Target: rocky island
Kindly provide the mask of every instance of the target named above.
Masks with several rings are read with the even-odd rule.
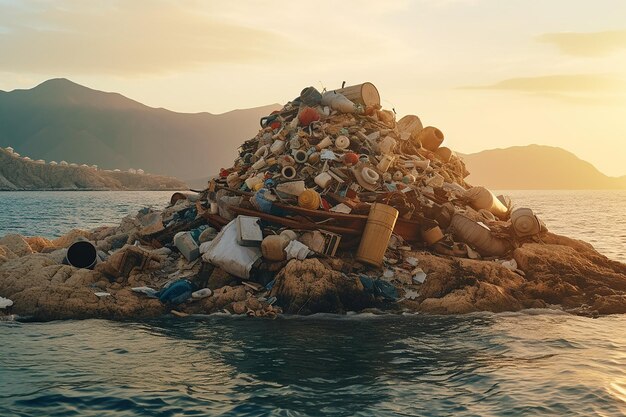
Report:
[[[496,196],[484,187],[468,185],[464,162],[451,150],[441,146],[445,135],[433,126],[424,127],[416,115],[396,120],[394,113],[381,108],[377,89],[369,83],[321,93],[310,86],[281,110],[263,118],[258,135],[242,144],[233,167],[222,169],[203,192],[192,194],[175,193],[164,211],[145,209],[124,219],[120,225],[87,231],[75,230],[56,240],[8,235],[0,240],[0,304],[4,313],[37,320],[96,318],[120,319],[158,316],[170,312],[177,315],[223,313],[263,317],[292,314],[364,312],[458,314],[480,311],[498,312],[547,307],[590,316],[626,312],[626,265],[599,254],[590,244],[550,233],[529,207],[518,207],[505,196]]]
[[[114,191],[129,190],[184,190],[188,188],[185,183],[175,178],[145,173],[141,170],[128,170],[123,172],[119,170],[103,170],[93,166],[72,164],[62,161],[58,163],[54,161],[48,163],[42,160],[33,160],[16,153],[10,148],[0,148],[0,191],[45,190],[110,190]]]

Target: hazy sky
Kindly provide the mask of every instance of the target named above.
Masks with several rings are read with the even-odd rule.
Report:
[[[417,114],[426,125],[435,125],[445,133],[447,146],[462,152],[535,143],[565,147],[609,175],[626,175],[626,0],[503,0],[265,1],[170,1],[148,0],[99,1],[77,0],[34,1],[0,0],[0,89],[30,88],[48,78],[63,77],[96,89],[118,92],[151,106],[186,112],[208,111],[213,113],[289,101],[305,86],[336,88],[345,80],[350,84],[371,80],[379,89],[385,108],[395,107],[399,115]]]

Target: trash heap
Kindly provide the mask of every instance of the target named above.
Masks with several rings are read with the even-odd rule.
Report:
[[[397,121],[394,112],[381,109],[379,93],[373,84],[366,83],[321,93],[309,86],[281,109],[261,119],[261,128],[256,136],[242,144],[232,168],[221,168],[219,175],[210,180],[207,189],[192,198],[198,216],[208,222],[215,237],[203,244],[188,233],[174,239],[176,246],[190,260],[198,257],[236,277],[272,287],[275,279],[289,261],[316,258],[324,268],[341,272],[344,276],[356,278],[370,295],[392,302],[399,299],[398,287],[422,284],[428,276],[409,253],[416,250],[427,251],[445,256],[497,260],[510,270],[523,274],[513,260],[506,258],[521,241],[533,239],[546,228],[529,208],[512,208],[510,198],[496,196],[484,187],[472,187],[464,181],[469,174],[461,158],[443,144],[445,135],[436,127],[423,125],[418,116],[408,115]],[[405,297],[416,297],[417,287],[403,291]],[[279,302],[290,312],[295,312],[274,290]],[[179,194],[171,202],[190,198]]]
[[[117,310],[107,301],[89,308],[101,308],[109,315],[156,311],[164,307],[178,314],[222,312],[274,317],[282,312],[298,314],[357,311],[373,308],[403,311],[402,301],[441,297],[457,288],[456,277],[440,273],[447,268],[465,273],[452,261],[438,271],[432,259],[472,259],[498,263],[507,270],[510,286],[520,286],[524,274],[510,254],[524,242],[537,241],[546,228],[529,208],[515,208],[507,197],[495,195],[485,188],[468,185],[464,179],[469,175],[462,160],[450,149],[443,146],[444,132],[433,126],[424,127],[418,116],[408,114],[397,121],[394,112],[381,108],[379,92],[371,82],[321,93],[309,86],[281,109],[261,119],[259,134],[240,145],[233,167],[221,169],[202,192],[173,194],[169,207],[162,211],[143,209],[134,217],[126,217],[121,225],[70,235],[55,241],[25,242],[25,246],[40,246],[38,252],[49,252],[49,257],[78,268],[93,269],[94,275],[82,275],[78,281],[90,283],[97,297],[105,299],[115,294]],[[137,296],[153,300],[130,308]],[[13,237],[13,245],[22,244],[21,237]],[[519,302],[509,308],[521,309]],[[408,309],[421,309],[418,303]]]
[[[206,194],[211,212],[231,221],[236,214],[260,213],[259,219],[285,225],[303,226],[301,218],[306,217],[306,227],[336,234],[336,241],[345,243],[332,248],[325,247],[321,252],[333,256],[338,246],[351,249],[359,242],[359,252],[366,252],[367,241],[362,237],[364,223],[358,223],[376,207],[379,211],[391,206],[385,218],[386,226],[411,245],[443,254],[476,258],[504,255],[512,249],[516,239],[539,234],[542,225],[529,209],[511,211],[511,200],[503,196],[497,197],[483,187],[471,187],[464,180],[469,174],[462,160],[449,148],[441,146],[444,140],[442,131],[432,126],[423,127],[421,120],[415,115],[408,115],[396,122],[394,112],[381,109],[378,91],[369,83],[321,93],[312,87],[305,88],[297,98],[262,120],[260,133],[239,148],[239,156],[231,168],[221,170],[218,178],[211,182]],[[383,258],[379,252],[374,260],[357,253],[357,259],[379,267]],[[299,219],[292,221],[278,219],[287,215]],[[493,223],[494,231],[486,224]]]

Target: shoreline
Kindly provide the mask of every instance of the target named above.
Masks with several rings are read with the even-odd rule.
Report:
[[[517,260],[519,272],[512,271],[496,261],[449,257],[418,250],[399,252],[404,259],[412,259],[427,276],[423,283],[391,280],[397,292],[394,300],[383,293],[368,293],[359,276],[382,277],[385,270],[362,266],[346,275],[347,266],[354,263],[349,253],[333,258],[315,256],[301,261],[296,259],[275,264],[272,285],[258,284],[260,275],[244,279],[233,276],[219,267],[197,260],[189,263],[175,248],[157,248],[136,242],[146,237],[163,215],[193,206],[185,200],[162,212],[148,211],[124,218],[118,226],[97,228],[90,231],[75,230],[53,241],[39,237],[23,238],[17,234],[0,238],[0,295],[13,301],[13,306],[0,311],[0,315],[18,315],[20,320],[42,322],[63,319],[86,319],[95,318],[117,320],[157,318],[174,314],[180,317],[200,315],[223,314],[273,318],[283,314],[287,317],[295,315],[337,314],[342,316],[355,314],[390,315],[421,314],[452,315],[486,312],[499,313],[542,309],[591,317],[626,313],[626,264],[611,260],[595,251],[590,244],[545,232],[541,237],[542,243],[528,242],[514,250],[512,258]],[[173,305],[131,290],[140,287],[161,288],[173,279],[197,282],[197,287],[211,288],[211,296],[199,299],[189,299]],[[87,239],[108,256],[92,270],[77,268],[63,264],[69,245],[81,239]]]
[[[600,254],[589,243],[552,233],[530,207],[515,205],[508,196],[497,196],[485,187],[468,185],[468,171],[461,157],[443,145],[444,133],[432,125],[424,127],[419,117],[410,114],[397,121],[393,111],[381,109],[379,93],[371,83],[321,93],[309,86],[303,90],[301,96],[265,118],[257,135],[241,144],[232,167],[222,168],[206,189],[193,195],[174,193],[164,211],[142,208],[136,215],[124,217],[119,225],[72,231],[57,239],[11,235],[0,238],[0,296],[10,300],[12,313],[32,316],[36,321],[91,317],[117,319],[156,317],[173,310],[177,316],[222,312],[253,317],[274,318],[281,314],[345,313],[381,310],[393,313],[465,314],[479,311],[506,312],[557,305],[567,312],[591,317],[626,312],[626,265]],[[366,103],[362,91],[369,89]]]

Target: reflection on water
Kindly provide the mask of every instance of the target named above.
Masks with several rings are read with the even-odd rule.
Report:
[[[580,318],[544,310],[502,315],[485,314],[458,317],[416,316],[389,317],[357,316],[347,317],[325,316],[263,320],[211,317],[120,323],[95,320],[38,324],[0,323],[5,342],[0,348],[0,415],[13,415],[20,411],[28,415],[270,415],[545,415],[620,415],[626,411],[624,391],[626,335],[614,332],[626,325],[626,317]]]

